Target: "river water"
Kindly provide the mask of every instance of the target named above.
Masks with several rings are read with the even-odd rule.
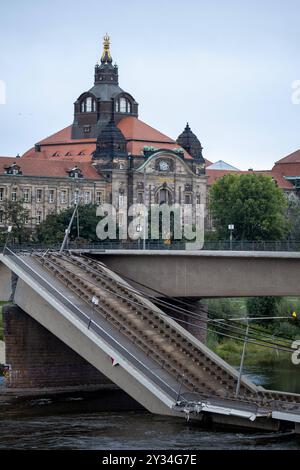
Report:
[[[70,397],[60,400],[59,406],[53,398],[45,399],[27,399],[15,406],[5,401],[0,402],[0,449],[40,449],[97,450],[162,449],[166,450],[187,449],[269,449],[295,449],[300,450],[300,439],[290,436],[280,438],[274,434],[209,431],[201,428],[197,423],[186,422],[186,420],[152,415],[142,411],[118,412],[102,412],[92,411],[92,403],[89,408],[82,397]],[[300,393],[300,375],[297,368],[286,366],[265,366],[247,368],[247,375],[256,383],[271,388]]]

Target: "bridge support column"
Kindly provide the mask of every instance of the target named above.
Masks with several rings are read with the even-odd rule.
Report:
[[[113,384],[107,378],[75,352],[66,345],[16,305],[5,305],[3,309],[4,337],[6,348],[6,363],[11,368],[6,379],[6,386],[12,388],[60,388],[68,386],[73,387],[92,385]]]
[[[182,308],[188,312],[177,310],[172,310],[172,308],[165,308],[165,306],[159,305],[159,306],[164,312],[169,314],[173,318],[184,328],[188,331],[199,340],[204,343],[206,342],[207,332],[207,317],[208,309],[206,304],[202,303],[200,299],[182,298],[174,298],[170,301],[169,297],[166,301],[173,304],[177,308]]]

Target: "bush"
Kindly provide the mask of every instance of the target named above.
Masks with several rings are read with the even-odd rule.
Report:
[[[243,316],[245,312],[245,304],[243,300],[236,299],[232,298],[222,298],[218,299],[207,299],[206,301],[202,301],[208,305],[208,313],[210,318],[225,318],[237,316]]]
[[[258,317],[271,317],[279,315],[279,307],[282,299],[279,297],[271,297],[265,296],[267,297],[254,297],[248,298],[246,303],[247,307],[248,316],[257,318]],[[257,323],[262,323],[263,325],[267,325],[267,320],[257,320]]]
[[[293,324],[289,322],[281,322],[274,326],[273,332],[275,336],[279,336],[285,338],[289,338],[292,340],[299,339],[300,337],[300,328],[295,324]]]

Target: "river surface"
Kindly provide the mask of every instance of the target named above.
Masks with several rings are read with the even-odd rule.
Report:
[[[187,422],[181,419],[163,417],[149,414],[143,411],[117,412],[103,412],[91,411],[92,406],[87,407],[82,398],[71,396],[62,400],[57,404],[53,398],[45,399],[27,399],[15,406],[8,402],[0,401],[0,449],[29,449],[108,450],[153,449],[157,450],[196,449],[269,449],[295,449],[300,450],[300,438],[291,437],[279,438],[274,434],[210,431],[202,429],[197,423]],[[248,377],[258,384],[271,388],[300,393],[300,374],[297,369],[287,366],[261,367],[248,367],[247,372]]]

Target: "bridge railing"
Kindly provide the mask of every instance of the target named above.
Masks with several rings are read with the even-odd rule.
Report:
[[[255,241],[235,240],[231,242],[228,240],[217,240],[215,241],[205,241],[202,250],[219,251],[264,251],[287,252],[300,252],[300,240],[270,241]],[[145,245],[142,240],[140,242],[136,241],[106,241],[94,243],[69,242],[65,249],[80,250],[97,250],[101,251],[106,250],[141,250],[145,249],[150,250],[185,250],[186,246],[185,242],[179,241],[174,241],[170,243],[165,243],[162,241],[150,241],[146,240]],[[15,251],[44,251],[48,249],[58,251],[60,248],[60,244],[51,244],[26,243],[22,244],[9,244],[9,247]],[[0,245],[0,254],[4,247]]]

